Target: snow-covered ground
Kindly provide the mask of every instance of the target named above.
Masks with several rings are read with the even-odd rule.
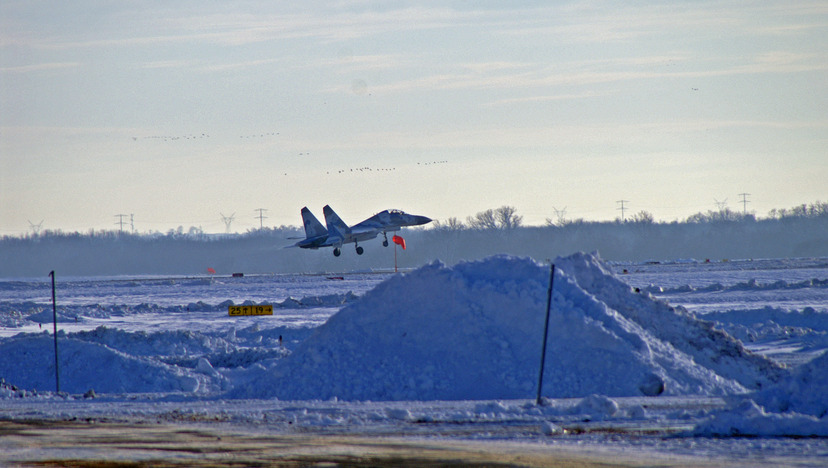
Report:
[[[0,279],[0,418],[80,418],[237,424],[273,432],[315,431],[459,439],[510,440],[543,445],[597,447],[707,458],[819,466],[828,463],[828,332],[828,258],[608,264],[589,254],[557,258],[543,387],[544,405],[535,405],[550,266],[506,256],[449,266],[436,262],[405,274],[363,273],[226,277],[57,278],[61,394],[56,395],[50,279]],[[274,304],[273,316],[230,317],[228,305]]]

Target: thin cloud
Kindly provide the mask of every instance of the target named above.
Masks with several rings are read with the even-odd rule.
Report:
[[[177,68],[181,68],[190,67],[196,64],[197,62],[190,60],[166,60],[164,61],[158,61],[146,62],[140,65],[140,68],[149,69],[158,69]]]
[[[472,23],[479,16],[475,13],[466,13],[444,8],[405,8],[381,12],[373,11],[362,12],[318,10],[311,13],[278,14],[272,13],[232,13],[220,12],[160,19],[152,21],[135,21],[111,32],[113,37],[90,40],[76,40],[64,36],[46,37],[31,41],[28,45],[44,49],[60,50],[88,48],[151,45],[188,42],[197,43],[209,43],[236,46],[272,41],[307,38],[314,38],[322,42],[346,41],[385,33],[455,27],[459,24]],[[128,37],[116,37],[125,31],[145,31],[144,35]]]
[[[0,68],[0,72],[5,73],[22,74],[46,71],[76,68],[82,65],[78,62],[53,62],[51,63],[45,63],[28,65],[7,67]]]
[[[483,104],[488,107],[495,106],[521,104],[546,102],[587,99],[609,96],[613,94],[609,92],[601,92],[588,91],[580,93],[569,93],[550,95],[537,95],[518,98],[502,99]]]
[[[268,65],[279,61],[275,59],[264,59],[260,60],[255,60],[240,62],[220,64],[210,65],[202,67],[203,70],[208,71],[218,72],[230,70],[234,70],[257,67],[259,66]]]
[[[828,70],[828,55],[793,52],[779,50],[763,53],[752,58],[735,57],[731,58],[721,57],[711,64],[707,58],[695,58],[686,53],[669,55],[663,55],[569,62],[550,65],[526,63],[500,63],[460,64],[449,71],[374,85],[372,89],[378,93],[401,93],[423,91],[550,88],[559,86],[604,84],[623,81],[686,78],[698,78],[750,74],[770,73],[775,74]],[[676,70],[667,65],[682,64],[681,70]],[[587,97],[580,94],[573,97]]]

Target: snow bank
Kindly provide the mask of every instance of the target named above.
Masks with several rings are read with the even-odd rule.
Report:
[[[692,292],[717,292],[740,291],[765,291],[782,290],[805,289],[823,289],[828,288],[828,279],[823,280],[816,278],[794,282],[788,282],[783,280],[779,280],[772,283],[760,283],[755,279],[730,285],[724,285],[718,282],[702,287],[696,287],[689,285],[684,285],[670,288],[666,288],[653,285],[648,286],[644,289],[648,292],[658,294],[670,294]]]
[[[707,313],[703,315],[702,319],[724,323],[741,325],[747,327],[751,327],[765,323],[773,323],[783,327],[793,327],[824,332],[828,331],[828,312],[820,312],[811,307],[807,307],[800,311],[769,307],[765,307],[760,309],[734,310]]]
[[[692,435],[715,436],[787,436],[802,437],[819,436],[824,437],[828,436],[828,418],[819,418],[798,413],[779,413],[767,412],[752,400],[748,399],[735,408],[718,413],[706,421],[700,424],[692,431]]]
[[[791,377],[773,386],[756,393],[753,397],[756,401],[770,411],[781,412],[796,412],[823,418],[828,422],[828,384],[828,352],[810,362],[796,369]]]
[[[695,428],[693,435],[730,436],[795,436],[804,437],[817,436],[824,437],[828,436],[828,353],[798,368],[789,378],[777,384],[748,396],[743,402],[732,409],[716,413],[709,419]]]
[[[174,330],[149,333],[145,331],[131,332],[100,326],[93,330],[71,333],[71,337],[83,341],[101,344],[129,355],[138,356],[144,356],[201,355],[211,353],[225,353],[235,350],[235,346],[221,338],[208,336],[201,333],[184,330]]]
[[[580,287],[625,317],[644,327],[657,338],[669,343],[691,356],[696,363],[713,370],[721,376],[735,380],[749,389],[758,389],[779,381],[787,375],[781,366],[766,358],[749,352],[739,342],[720,330],[716,330],[713,323],[696,319],[695,315],[680,307],[674,308],[665,302],[656,300],[649,294],[631,294],[631,287],[611,273],[609,268],[593,255],[578,253],[565,258],[558,258],[555,263],[566,271],[570,272]]]
[[[784,341],[789,348],[797,347],[800,352],[805,352],[828,349],[828,312],[821,312],[811,307],[806,307],[801,310],[785,310],[781,308],[769,307],[759,309],[733,310],[705,313],[700,318],[716,322],[717,326],[744,343],[765,343],[772,344]],[[787,360],[786,364],[791,365],[799,362]]]
[[[57,309],[57,319],[59,323],[83,322],[85,318],[106,318],[139,314],[165,314],[195,312],[226,312],[229,305],[271,305],[276,309],[290,309],[333,308],[340,307],[358,300],[359,296],[351,291],[344,293],[313,295],[300,298],[289,297],[281,301],[246,301],[236,304],[231,299],[218,303],[192,302],[185,305],[161,305],[154,303],[122,304],[81,304],[59,305]],[[21,302],[0,301],[0,327],[11,328],[21,327],[30,322],[50,325],[53,321],[53,313],[51,304],[38,303],[29,301]]]
[[[58,342],[60,362],[60,378],[61,390],[70,393],[83,393],[93,388],[96,392],[115,393],[174,392],[178,391],[193,392],[199,390],[200,382],[192,374],[177,368],[146,359],[130,356],[102,345],[82,341],[60,334]],[[8,383],[27,389],[55,390],[54,341],[52,335],[44,334],[21,334],[0,342],[0,376]]]
[[[277,397],[281,399],[434,400],[531,398],[536,391],[549,273],[548,268],[529,260],[498,255],[481,261],[462,263],[450,268],[438,261],[407,274],[392,277],[332,317],[268,375],[230,393],[237,397]],[[581,397],[594,394],[620,396],[697,394],[714,395],[740,393],[783,376],[783,370],[766,359],[749,353],[735,340],[689,314],[634,291],[592,255],[580,254],[557,259],[547,363],[543,385],[545,397]]]

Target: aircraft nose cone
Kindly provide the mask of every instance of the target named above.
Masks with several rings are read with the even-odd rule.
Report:
[[[417,225],[427,224],[428,223],[432,221],[432,219],[425,216],[416,216],[415,218]]]

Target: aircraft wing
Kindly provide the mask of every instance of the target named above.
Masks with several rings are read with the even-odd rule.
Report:
[[[424,216],[412,215],[399,210],[385,210],[351,227],[352,233],[361,233],[366,234],[370,232],[374,232],[378,234],[382,232],[396,231],[403,227],[421,225],[432,221],[430,218]]]

